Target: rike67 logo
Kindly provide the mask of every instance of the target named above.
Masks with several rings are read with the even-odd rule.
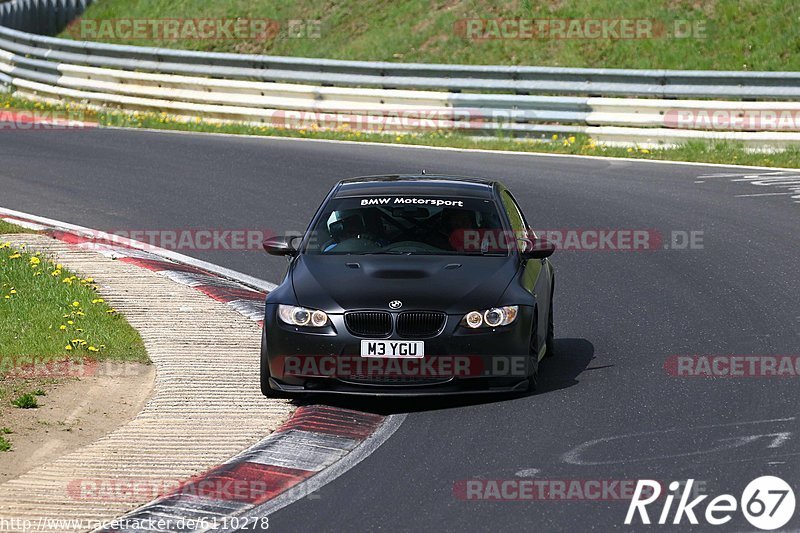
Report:
[[[739,500],[729,494],[722,494],[705,503],[704,511],[702,505],[709,495],[700,495],[691,500],[694,479],[690,479],[684,484],[674,481],[670,483],[659,514],[653,517],[657,524],[681,524],[684,518],[691,524],[696,525],[700,523],[698,516],[704,519],[707,524],[716,526],[728,523],[739,509],[750,524],[761,530],[775,530],[787,524],[793,518],[796,503],[793,488],[782,479],[774,476],[762,476],[750,482],[745,488]],[[662,497],[662,487],[659,482],[652,480],[638,480],[624,523],[628,525],[635,523],[637,514],[642,524],[652,524],[648,511],[648,507]],[[673,512],[673,505],[677,496],[678,502]],[[677,493],[683,487],[682,494]]]

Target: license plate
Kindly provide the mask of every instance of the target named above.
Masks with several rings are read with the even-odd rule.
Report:
[[[361,357],[368,357],[401,358],[420,358],[424,357],[424,341],[405,341],[383,340],[361,340]]]

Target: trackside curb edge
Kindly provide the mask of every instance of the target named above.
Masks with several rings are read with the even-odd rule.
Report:
[[[167,532],[178,519],[191,526],[188,531],[244,531],[268,527],[270,514],[304,497],[312,497],[317,490],[360,462],[392,435],[406,415],[384,416],[325,406],[301,406],[286,423],[266,438],[227,462],[187,481],[174,491],[119,518],[107,527],[95,530],[96,533],[109,533],[117,531],[136,531],[163,520]]]
[[[381,415],[321,405],[300,406],[288,421],[264,439],[228,461],[186,481],[173,491],[96,530],[101,531],[153,531],[146,524],[149,519],[164,520],[168,531],[174,521],[193,522],[197,526],[186,531],[233,531],[249,524],[251,529],[256,521],[313,492],[359,463],[390,437],[405,419],[405,415]],[[0,207],[0,219],[41,232],[63,242],[150,270],[202,292],[213,299],[225,303],[251,320],[263,324],[265,296],[275,285],[243,274],[166,250],[109,235],[105,240],[103,234],[86,228]],[[218,488],[232,485],[239,488],[232,492]]]

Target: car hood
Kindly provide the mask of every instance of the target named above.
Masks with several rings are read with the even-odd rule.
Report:
[[[518,264],[515,257],[465,256],[384,255],[315,255],[303,254],[296,259],[292,269],[292,284],[299,305],[335,313],[357,309],[389,309],[388,305],[391,300],[400,300],[403,304],[401,310],[437,310],[449,313],[465,313],[471,310],[495,306],[515,274]]]

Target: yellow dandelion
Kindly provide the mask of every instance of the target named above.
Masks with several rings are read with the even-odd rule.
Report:
[[[67,328],[67,326],[62,324],[59,328],[61,331],[65,331]]]

